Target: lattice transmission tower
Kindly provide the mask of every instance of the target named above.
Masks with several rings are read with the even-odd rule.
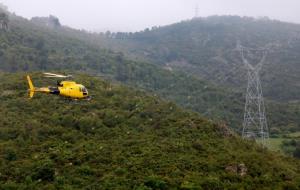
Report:
[[[245,105],[243,126],[242,137],[245,138],[255,139],[256,141],[261,142],[263,146],[266,146],[269,138],[269,133],[264,103],[261,83],[259,73],[264,63],[266,57],[267,51],[266,49],[256,49],[246,48],[239,45],[239,50],[244,64],[247,70],[247,76],[248,80],[246,96],[246,101]],[[251,64],[247,59],[245,54],[252,55],[252,58],[259,54],[262,58],[254,60],[259,60],[256,65]]]
[[[194,18],[198,18],[199,16],[199,6],[198,3],[195,7],[195,13]]]

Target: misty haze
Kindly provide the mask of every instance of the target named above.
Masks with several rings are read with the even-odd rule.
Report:
[[[2,0],[3,3],[9,7],[10,11],[14,12],[18,15],[28,18],[36,16],[45,16],[54,15],[60,18],[61,22],[66,25],[79,29],[85,29],[91,31],[104,31],[108,30],[118,32],[116,31],[130,32],[142,30],[154,26],[160,26],[169,24],[192,18],[196,13],[196,8],[198,7],[197,15],[203,17],[214,15],[233,15],[259,17],[267,17],[284,21],[300,23],[300,14],[299,12],[300,2],[296,0],[266,0],[262,1],[258,0],[248,0],[244,1],[236,0],[213,0],[209,1],[205,0],[166,0],[162,1],[158,0],[145,1],[135,0],[129,0],[125,1],[121,0],[102,0],[98,1],[94,0],[88,0],[84,1],[80,0],[45,0],[41,1],[37,0],[28,0],[24,1],[12,0]]]

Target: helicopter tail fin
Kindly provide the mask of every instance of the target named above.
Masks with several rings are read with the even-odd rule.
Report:
[[[34,88],[33,84],[29,75],[27,75],[27,79],[29,86],[30,90],[29,88],[29,97],[32,98],[34,94]]]

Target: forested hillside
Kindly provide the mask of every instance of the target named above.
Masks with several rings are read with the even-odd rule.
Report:
[[[241,125],[244,100],[241,92],[218,86],[182,72],[176,71],[150,63],[139,61],[133,61],[127,58],[123,53],[99,48],[97,40],[91,41],[96,36],[59,25],[57,20],[52,15],[48,19],[44,18],[36,18],[30,21],[9,13],[9,31],[2,30],[0,34],[0,69],[6,71],[12,72],[37,70],[42,71],[66,71],[71,72],[75,70],[102,76],[128,84],[132,86],[152,91],[163,97],[173,101],[186,108],[194,110],[203,114],[203,115],[223,122],[239,131],[241,130]],[[278,103],[274,101],[267,102],[269,120],[272,132],[277,134],[283,131],[295,131],[299,130],[299,104]],[[51,27],[36,21],[52,22]]]
[[[45,17],[38,17],[28,20],[3,10],[0,14],[0,179],[0,189],[163,189],[300,189],[300,163],[298,159],[287,157],[263,147],[253,141],[243,140],[239,135],[243,113],[243,95],[239,88],[229,88],[207,78],[200,77],[194,73],[188,74],[186,69],[179,70],[171,64],[164,64],[163,55],[159,55],[157,59],[149,58],[147,52],[131,52],[134,43],[122,42],[113,34],[91,34],[66,27],[55,16]],[[33,99],[28,99],[28,86],[25,76],[30,74],[36,87],[56,84],[55,80],[41,77],[44,70],[75,75],[73,80],[86,86],[92,97],[91,101],[71,101],[54,95],[36,94]],[[280,135],[286,132],[299,131],[299,104],[283,98],[281,103],[275,96],[267,100],[268,116],[272,135]],[[290,152],[299,157],[299,144],[292,140],[286,143]],[[104,49],[110,47],[116,51]]]
[[[300,188],[300,162],[291,158],[287,158],[262,148],[252,142],[243,141],[226,126],[217,124],[202,117],[195,113],[183,110],[172,103],[164,101],[147,93],[84,75],[76,75],[76,81],[85,85],[93,97],[92,101],[78,101],[71,102],[54,95],[37,94],[33,99],[28,99],[26,73],[12,74],[0,73],[1,88],[0,101],[0,189],[139,189],[296,189]],[[40,73],[30,73],[36,86],[48,85],[56,81],[40,77]]]
[[[261,48],[268,47],[269,51],[261,73],[262,83],[266,97],[277,101],[295,101],[299,102],[300,87],[300,25],[282,22],[265,18],[257,19],[245,17],[231,16],[213,16],[205,18],[196,18],[167,26],[157,27],[134,33],[108,33],[98,36],[98,43],[103,47],[107,47],[122,51],[133,57],[137,57],[141,59],[150,61],[171,69],[179,69],[202,79],[206,79],[219,85],[225,85],[243,90],[246,85],[246,72],[239,53],[236,48],[238,42],[244,46],[252,48]],[[254,59],[253,64],[258,62]],[[257,58],[261,56],[257,54]]]

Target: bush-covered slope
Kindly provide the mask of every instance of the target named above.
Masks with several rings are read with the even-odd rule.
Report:
[[[140,91],[115,84],[111,84],[102,80],[84,75],[76,77],[77,81],[85,85],[94,98],[90,101],[69,102],[59,97],[48,95],[37,95],[29,101],[26,91],[27,86],[24,74],[1,74],[0,115],[0,189],[225,189],[277,189],[295,189],[300,188],[300,162],[295,160],[267,151],[252,143],[243,141],[237,136],[231,133],[227,127],[215,124],[194,113],[182,110],[172,103],[166,102]],[[32,75],[34,84],[38,86],[49,84],[49,80],[43,79],[36,73]]]
[[[208,117],[225,122],[231,127],[235,128],[237,131],[241,130],[241,124],[243,116],[243,107],[244,102],[242,93],[219,87],[184,73],[172,70],[148,63],[139,61],[133,61],[125,57],[122,53],[118,53],[108,50],[100,49],[97,43],[97,37],[86,33],[59,26],[52,28],[46,27],[27,20],[12,14],[9,14],[9,31],[0,31],[0,70],[13,72],[38,70],[47,71],[56,70],[81,71],[97,75],[101,75],[136,87],[141,88],[155,92],[161,97],[169,99],[186,108],[194,110]],[[273,102],[268,102],[267,106],[269,122],[273,132],[279,133],[283,130],[299,130],[299,104],[294,105],[284,104]],[[90,39],[94,39],[93,44]]]
[[[266,62],[261,73],[265,96],[273,100],[288,101],[299,100],[300,62],[300,25],[265,19],[257,19],[245,17],[231,16],[214,16],[205,18],[196,18],[167,26],[157,27],[134,33],[116,33],[108,35],[103,35],[102,42],[99,36],[100,45],[121,50],[134,57],[139,57],[159,64],[166,65],[174,69],[179,69],[193,74],[198,77],[203,78],[221,85],[228,85],[237,88],[246,86],[245,76],[246,70],[243,66],[239,52],[236,50],[237,40],[244,46],[254,48],[261,48],[269,45],[270,50],[267,56]]]

